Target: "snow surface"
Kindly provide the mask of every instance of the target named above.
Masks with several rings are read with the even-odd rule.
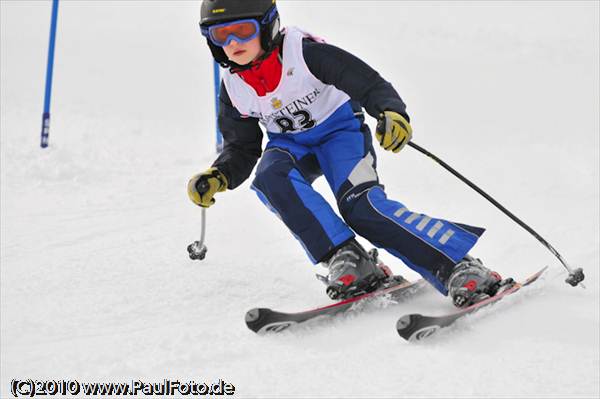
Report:
[[[600,397],[599,224],[599,2],[471,2],[279,1],[283,24],[301,26],[362,57],[393,83],[408,105],[413,121],[415,142],[431,150],[481,186],[548,239],[572,265],[585,268],[587,290],[564,284],[566,274],[557,260],[532,237],[445,170],[410,148],[394,155],[379,150],[380,174],[389,195],[417,211],[489,228],[473,253],[503,274],[522,278],[546,264],[551,267],[544,280],[522,293],[461,322],[456,327],[423,344],[408,344],[394,330],[396,318],[405,313],[441,314],[452,309],[448,299],[432,291],[407,303],[318,323],[275,336],[259,337],[245,328],[244,313],[252,307],[265,306],[294,311],[329,303],[322,286],[313,276],[316,271],[285,227],[257,199],[247,183],[235,191],[219,194],[216,205],[208,211],[207,258],[202,262],[189,261],[185,247],[199,236],[200,210],[188,201],[185,187],[190,176],[208,167],[214,158],[212,60],[197,26],[199,1],[61,2],[58,33],[49,149],[40,150],[39,142],[51,2],[1,0],[1,398],[8,398],[11,378],[76,379],[84,381],[160,381],[164,378],[210,382],[222,378],[234,384],[238,397]],[[417,275],[386,253],[383,257],[393,270],[412,278]],[[316,185],[329,199],[333,198],[321,178]]]

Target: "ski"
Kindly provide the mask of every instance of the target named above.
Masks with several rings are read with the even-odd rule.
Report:
[[[400,276],[391,276],[387,282],[378,290],[334,303],[329,305],[306,311],[291,313],[286,313],[277,311],[267,308],[255,308],[248,311],[245,316],[245,321],[249,329],[259,334],[270,332],[280,332],[298,324],[324,316],[331,316],[346,312],[352,309],[359,303],[363,303],[374,298],[381,297],[389,295],[393,301],[398,301],[404,297],[415,293],[423,287],[427,285],[423,279],[411,282]]]
[[[531,276],[521,283],[517,283],[496,295],[476,303],[468,307],[451,314],[439,316],[424,316],[420,314],[410,314],[400,317],[397,322],[396,327],[399,335],[407,341],[421,341],[431,336],[441,329],[449,326],[462,317],[501,300],[503,298],[516,292],[522,288],[536,281],[544,272],[547,268],[547,266]]]

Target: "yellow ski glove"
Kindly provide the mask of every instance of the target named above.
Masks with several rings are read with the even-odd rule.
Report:
[[[218,192],[222,192],[226,191],[228,183],[226,177],[216,168],[212,167],[206,171],[191,178],[188,184],[188,195],[191,201],[202,207],[208,208],[215,203],[214,195]]]
[[[385,150],[392,151],[395,153],[399,152],[412,138],[412,129],[408,121],[401,115],[392,111],[386,111],[380,115],[376,129],[376,137],[380,144]]]

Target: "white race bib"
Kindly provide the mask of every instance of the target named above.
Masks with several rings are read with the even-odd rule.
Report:
[[[288,27],[285,33],[283,44],[282,76],[278,87],[272,92],[260,97],[251,86],[244,82],[240,76],[225,70],[223,80],[233,105],[242,115],[257,118],[269,133],[280,133],[297,134],[317,126],[323,122],[330,116],[342,105],[351,99],[348,95],[331,85],[325,84],[312,75],[303,59],[302,40],[306,37],[315,38],[311,35],[295,27]]]

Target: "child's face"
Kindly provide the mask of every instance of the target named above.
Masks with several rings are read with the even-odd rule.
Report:
[[[239,65],[247,65],[264,53],[261,47],[259,35],[255,38],[245,43],[238,43],[237,41],[233,40],[226,46],[222,48],[229,59]]]

